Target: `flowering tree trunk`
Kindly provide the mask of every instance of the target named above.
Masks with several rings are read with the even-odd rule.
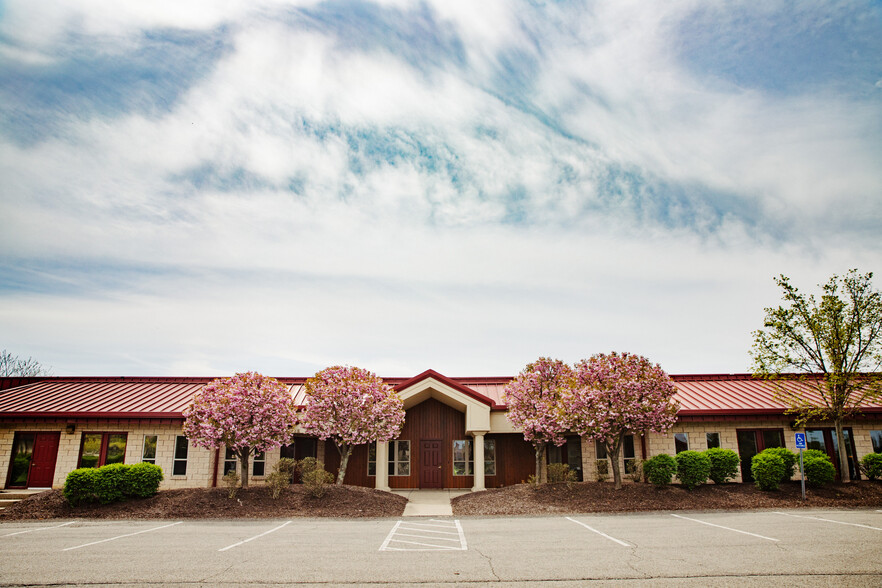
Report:
[[[546,445],[548,445],[543,441],[534,441],[533,443],[535,454],[535,478],[537,483],[543,483],[547,481],[547,472],[543,472],[541,468],[542,459]]]
[[[340,455],[340,467],[339,467],[336,481],[336,485],[342,485],[344,481],[349,458],[352,450],[352,446],[345,443],[340,444],[334,443]]]
[[[250,448],[245,447],[235,450],[234,454],[237,455],[239,461],[241,474],[240,481],[241,488],[247,488],[249,481],[249,466]]]

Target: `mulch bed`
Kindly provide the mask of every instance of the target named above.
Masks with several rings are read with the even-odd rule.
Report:
[[[650,484],[640,483],[627,483],[618,492],[611,483],[600,483],[548,484],[536,488],[528,484],[523,484],[459,496],[452,500],[454,516],[523,515],[575,513],[686,510],[711,510],[882,507],[882,483],[865,481],[837,484],[817,489],[806,488],[806,501],[801,499],[801,486],[799,482],[786,483],[776,492],[760,491],[752,484],[703,485],[690,492],[677,484],[659,488]]]
[[[278,499],[273,499],[268,488],[260,486],[239,490],[236,499],[230,499],[225,488],[174,489],[159,491],[155,496],[144,499],[134,499],[106,505],[86,504],[72,508],[60,490],[51,490],[33,495],[0,511],[0,520],[20,519],[88,518],[101,519],[175,519],[190,518],[211,519],[309,517],[396,517],[402,515],[407,499],[402,496],[372,489],[352,486],[328,487],[325,495],[320,498],[311,497],[301,485],[293,485],[281,493]]]
[[[524,484],[463,495],[453,499],[454,516],[530,515],[573,513],[690,510],[784,509],[791,508],[882,508],[882,483],[861,481],[807,490],[807,500],[802,502],[800,483],[786,483],[776,492],[762,492],[750,484],[704,485],[690,492],[678,485],[657,488],[649,484],[627,482],[619,492],[609,483],[546,484],[537,488]],[[107,519],[214,519],[312,517],[400,517],[408,500],[401,496],[373,489],[351,486],[331,486],[321,499],[312,498],[301,485],[292,485],[275,501],[267,488],[259,486],[239,491],[236,499],[229,499],[225,488],[209,488],[164,490],[147,499],[135,499],[107,505],[90,504],[72,508],[59,489],[34,495],[0,512],[0,520],[78,518]]]

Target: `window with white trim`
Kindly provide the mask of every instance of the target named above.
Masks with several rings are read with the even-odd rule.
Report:
[[[224,465],[222,474],[225,475],[231,472],[237,473],[237,458],[232,449],[227,447],[225,453],[224,461]]]
[[[720,448],[721,444],[720,439],[720,432],[706,432],[706,438],[707,448]]]
[[[186,475],[189,444],[187,437],[180,435],[176,437],[174,458],[172,475],[178,476],[182,476]]]
[[[874,453],[882,453],[882,430],[871,430],[870,433],[871,440]]]
[[[473,475],[474,466],[473,461],[472,445],[471,440],[453,440],[453,476],[464,476]]]
[[[410,476],[410,461],[411,453],[409,440],[396,440],[387,442],[388,452],[388,476]],[[371,443],[368,447],[368,476],[376,476],[376,443]]]
[[[265,476],[265,461],[266,459],[265,452],[259,452],[254,455],[252,462],[252,476]]]
[[[688,433],[676,433],[674,436],[675,448],[675,452],[679,453],[683,451],[687,451],[689,448],[688,437]]]
[[[156,458],[156,452],[158,440],[158,435],[144,435],[144,442],[142,452],[142,462],[155,464]]]
[[[485,476],[496,476],[496,454],[495,439],[484,439],[484,470]]]

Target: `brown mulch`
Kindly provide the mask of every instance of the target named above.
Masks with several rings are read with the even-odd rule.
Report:
[[[273,499],[268,488],[259,486],[240,490],[235,499],[230,499],[225,488],[174,489],[160,491],[152,497],[144,499],[134,499],[106,505],[86,504],[72,508],[60,490],[51,490],[33,495],[0,511],[0,520],[17,519],[87,518],[104,519],[169,519],[190,518],[211,519],[309,517],[396,517],[402,515],[407,499],[402,496],[369,488],[350,486],[330,486],[322,498],[313,498],[301,485],[293,485],[281,493],[278,499]]]
[[[751,484],[704,485],[690,492],[678,485],[657,488],[649,484],[627,482],[619,492],[609,483],[546,484],[537,488],[524,484],[463,495],[453,499],[453,514],[458,516],[527,515],[604,512],[810,508],[882,508],[882,482],[859,481],[848,484],[837,484],[818,489],[807,488],[807,500],[802,502],[800,483],[786,483],[776,492],[762,492]],[[292,485],[275,501],[266,487],[257,486],[239,491],[236,499],[229,499],[225,488],[208,488],[163,490],[148,499],[135,499],[107,505],[89,504],[72,508],[59,489],[36,494],[1,511],[0,520],[75,518],[113,519],[174,519],[189,518],[212,519],[306,517],[397,517],[402,515],[407,500],[402,496],[369,488],[350,486],[331,486],[322,498],[312,498],[301,485]]]
[[[690,492],[677,484],[658,488],[648,483],[627,483],[617,492],[613,484],[592,482],[572,484],[548,484],[535,488],[528,483],[459,496],[452,500],[454,516],[525,515],[573,513],[687,510],[728,510],[753,509],[882,507],[882,483],[865,481],[837,484],[818,489],[806,488],[806,501],[801,498],[801,486],[799,482],[784,483],[776,492],[760,491],[752,484],[703,485]]]

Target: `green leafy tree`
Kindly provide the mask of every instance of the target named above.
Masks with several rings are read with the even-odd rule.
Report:
[[[788,406],[787,413],[797,415],[797,426],[804,426],[810,422],[829,421],[833,423],[838,441],[840,470],[843,481],[849,481],[848,452],[843,433],[843,421],[859,414],[861,407],[878,399],[880,394],[880,379],[877,373],[882,363],[882,295],[872,287],[872,273],[861,274],[854,268],[843,277],[833,275],[823,287],[820,299],[801,293],[783,274],[774,280],[782,290],[784,304],[775,308],[767,308],[763,328],[754,332],[752,354],[755,375],[776,382],[776,397]]]

